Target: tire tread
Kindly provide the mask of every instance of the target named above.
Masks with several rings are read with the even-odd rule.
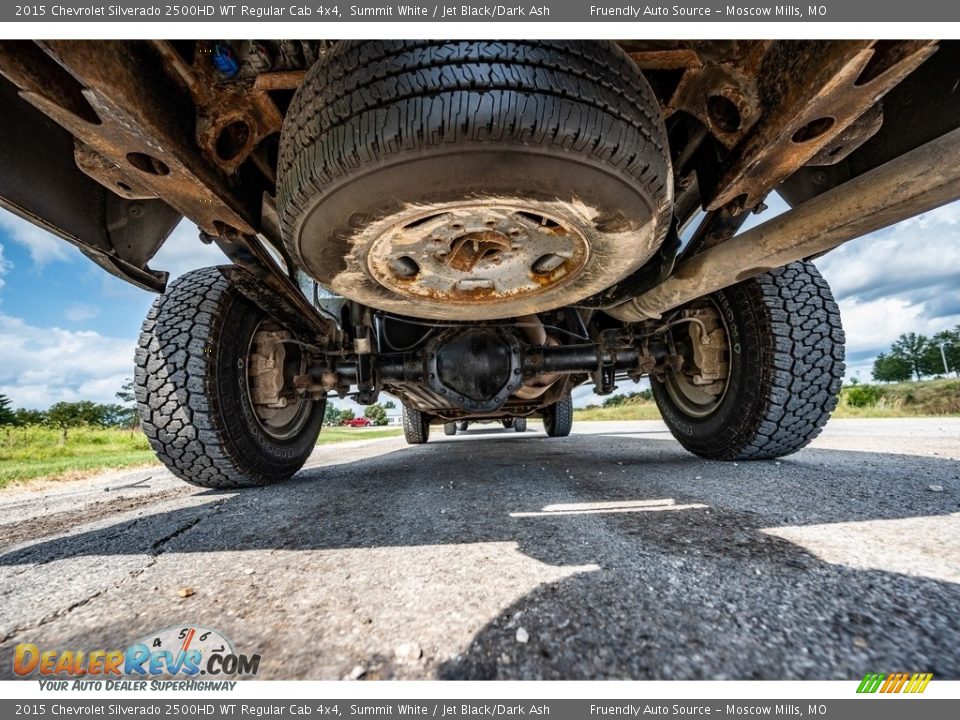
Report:
[[[289,250],[298,258],[297,226],[313,199],[337,182],[387,163],[396,155],[421,153],[425,150],[490,142],[551,148],[560,153],[587,156],[629,176],[646,187],[661,215],[657,227],[668,227],[670,163],[658,101],[631,59],[613,42],[579,41],[432,42],[383,40],[341,43],[307,73],[285,117],[278,167],[278,204],[282,229]]]

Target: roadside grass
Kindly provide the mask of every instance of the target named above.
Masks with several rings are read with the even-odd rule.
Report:
[[[114,469],[154,463],[156,458],[142,432],[109,428],[80,427],[63,430],[38,426],[16,427],[5,426],[0,431],[0,488],[12,482],[41,478],[79,476],[106,469]]]
[[[942,378],[928,381],[849,386],[841,390],[841,399],[835,417],[862,418],[952,416],[960,415],[960,379]]]
[[[71,428],[67,430],[37,426],[19,427],[5,426],[0,429],[0,488],[13,483],[36,479],[70,479],[84,477],[104,470],[158,464],[143,433],[137,431],[88,427]],[[960,416],[960,379],[945,379],[878,385],[858,385],[843,388],[839,405],[833,415],[837,418],[898,418],[944,416]],[[632,420],[658,420],[660,415],[655,402],[634,396],[618,406],[575,410],[575,421]],[[318,439],[317,445],[401,436],[403,430],[393,427],[358,428],[340,427],[324,427]]]
[[[347,441],[364,440],[400,436],[403,432],[401,428],[391,427],[354,428],[346,427],[323,427],[317,442],[318,445]]]
[[[943,378],[925,381],[870,385],[847,386],[842,389],[839,403],[832,416],[836,418],[899,418],[945,416],[960,416],[960,379]],[[655,402],[638,397],[626,399],[621,405],[610,407],[598,407],[575,410],[574,421],[602,421],[657,420],[661,418]]]
[[[661,416],[655,402],[651,401],[629,402],[613,407],[598,407],[574,410],[574,421],[601,421],[660,420]]]
[[[145,436],[139,430],[87,427],[69,428],[65,433],[60,429],[36,426],[19,427],[5,426],[0,429],[0,488],[15,483],[38,479],[76,479],[95,474],[100,471],[158,464]],[[398,436],[403,432],[398,428],[325,428],[320,435],[317,445]]]

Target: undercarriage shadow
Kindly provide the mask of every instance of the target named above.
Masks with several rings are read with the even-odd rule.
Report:
[[[957,511],[958,462],[913,456],[809,450],[779,462],[727,464],[707,462],[683,453],[671,439],[615,436],[512,437],[509,444],[488,441],[433,443],[350,463],[304,471],[288,484],[237,493],[199,492],[201,503],[17,547],[0,556],[0,567],[39,565],[67,558],[146,553],[196,553],[277,549],[296,551],[512,542],[525,554],[548,565],[597,567],[537,588],[490,621],[462,654],[438,665],[441,678],[766,678],[854,678],[868,671],[932,671],[939,678],[960,678],[960,627],[955,621],[960,602],[960,584],[878,567],[853,568],[824,561],[813,550],[764,531],[775,528],[949,516]],[[90,630],[68,640],[79,648],[92,635]],[[932,482],[948,487],[944,493],[929,492]],[[529,639],[519,643],[516,631],[522,626]]]

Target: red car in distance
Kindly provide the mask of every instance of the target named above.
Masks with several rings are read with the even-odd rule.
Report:
[[[366,418],[362,417],[360,418],[355,418],[343,421],[342,425],[348,427],[368,427],[372,425],[371,421]]]

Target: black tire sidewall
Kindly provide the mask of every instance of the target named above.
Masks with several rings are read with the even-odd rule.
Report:
[[[324,415],[325,401],[310,401],[309,415],[298,433],[292,438],[280,440],[265,433],[259,425],[247,388],[247,350],[253,334],[265,316],[262,311],[233,289],[219,313],[219,320],[214,327],[216,351],[210,354],[208,373],[208,396],[211,408],[237,463],[262,479],[262,485],[284,480],[301,468],[306,459],[315,447]]]

